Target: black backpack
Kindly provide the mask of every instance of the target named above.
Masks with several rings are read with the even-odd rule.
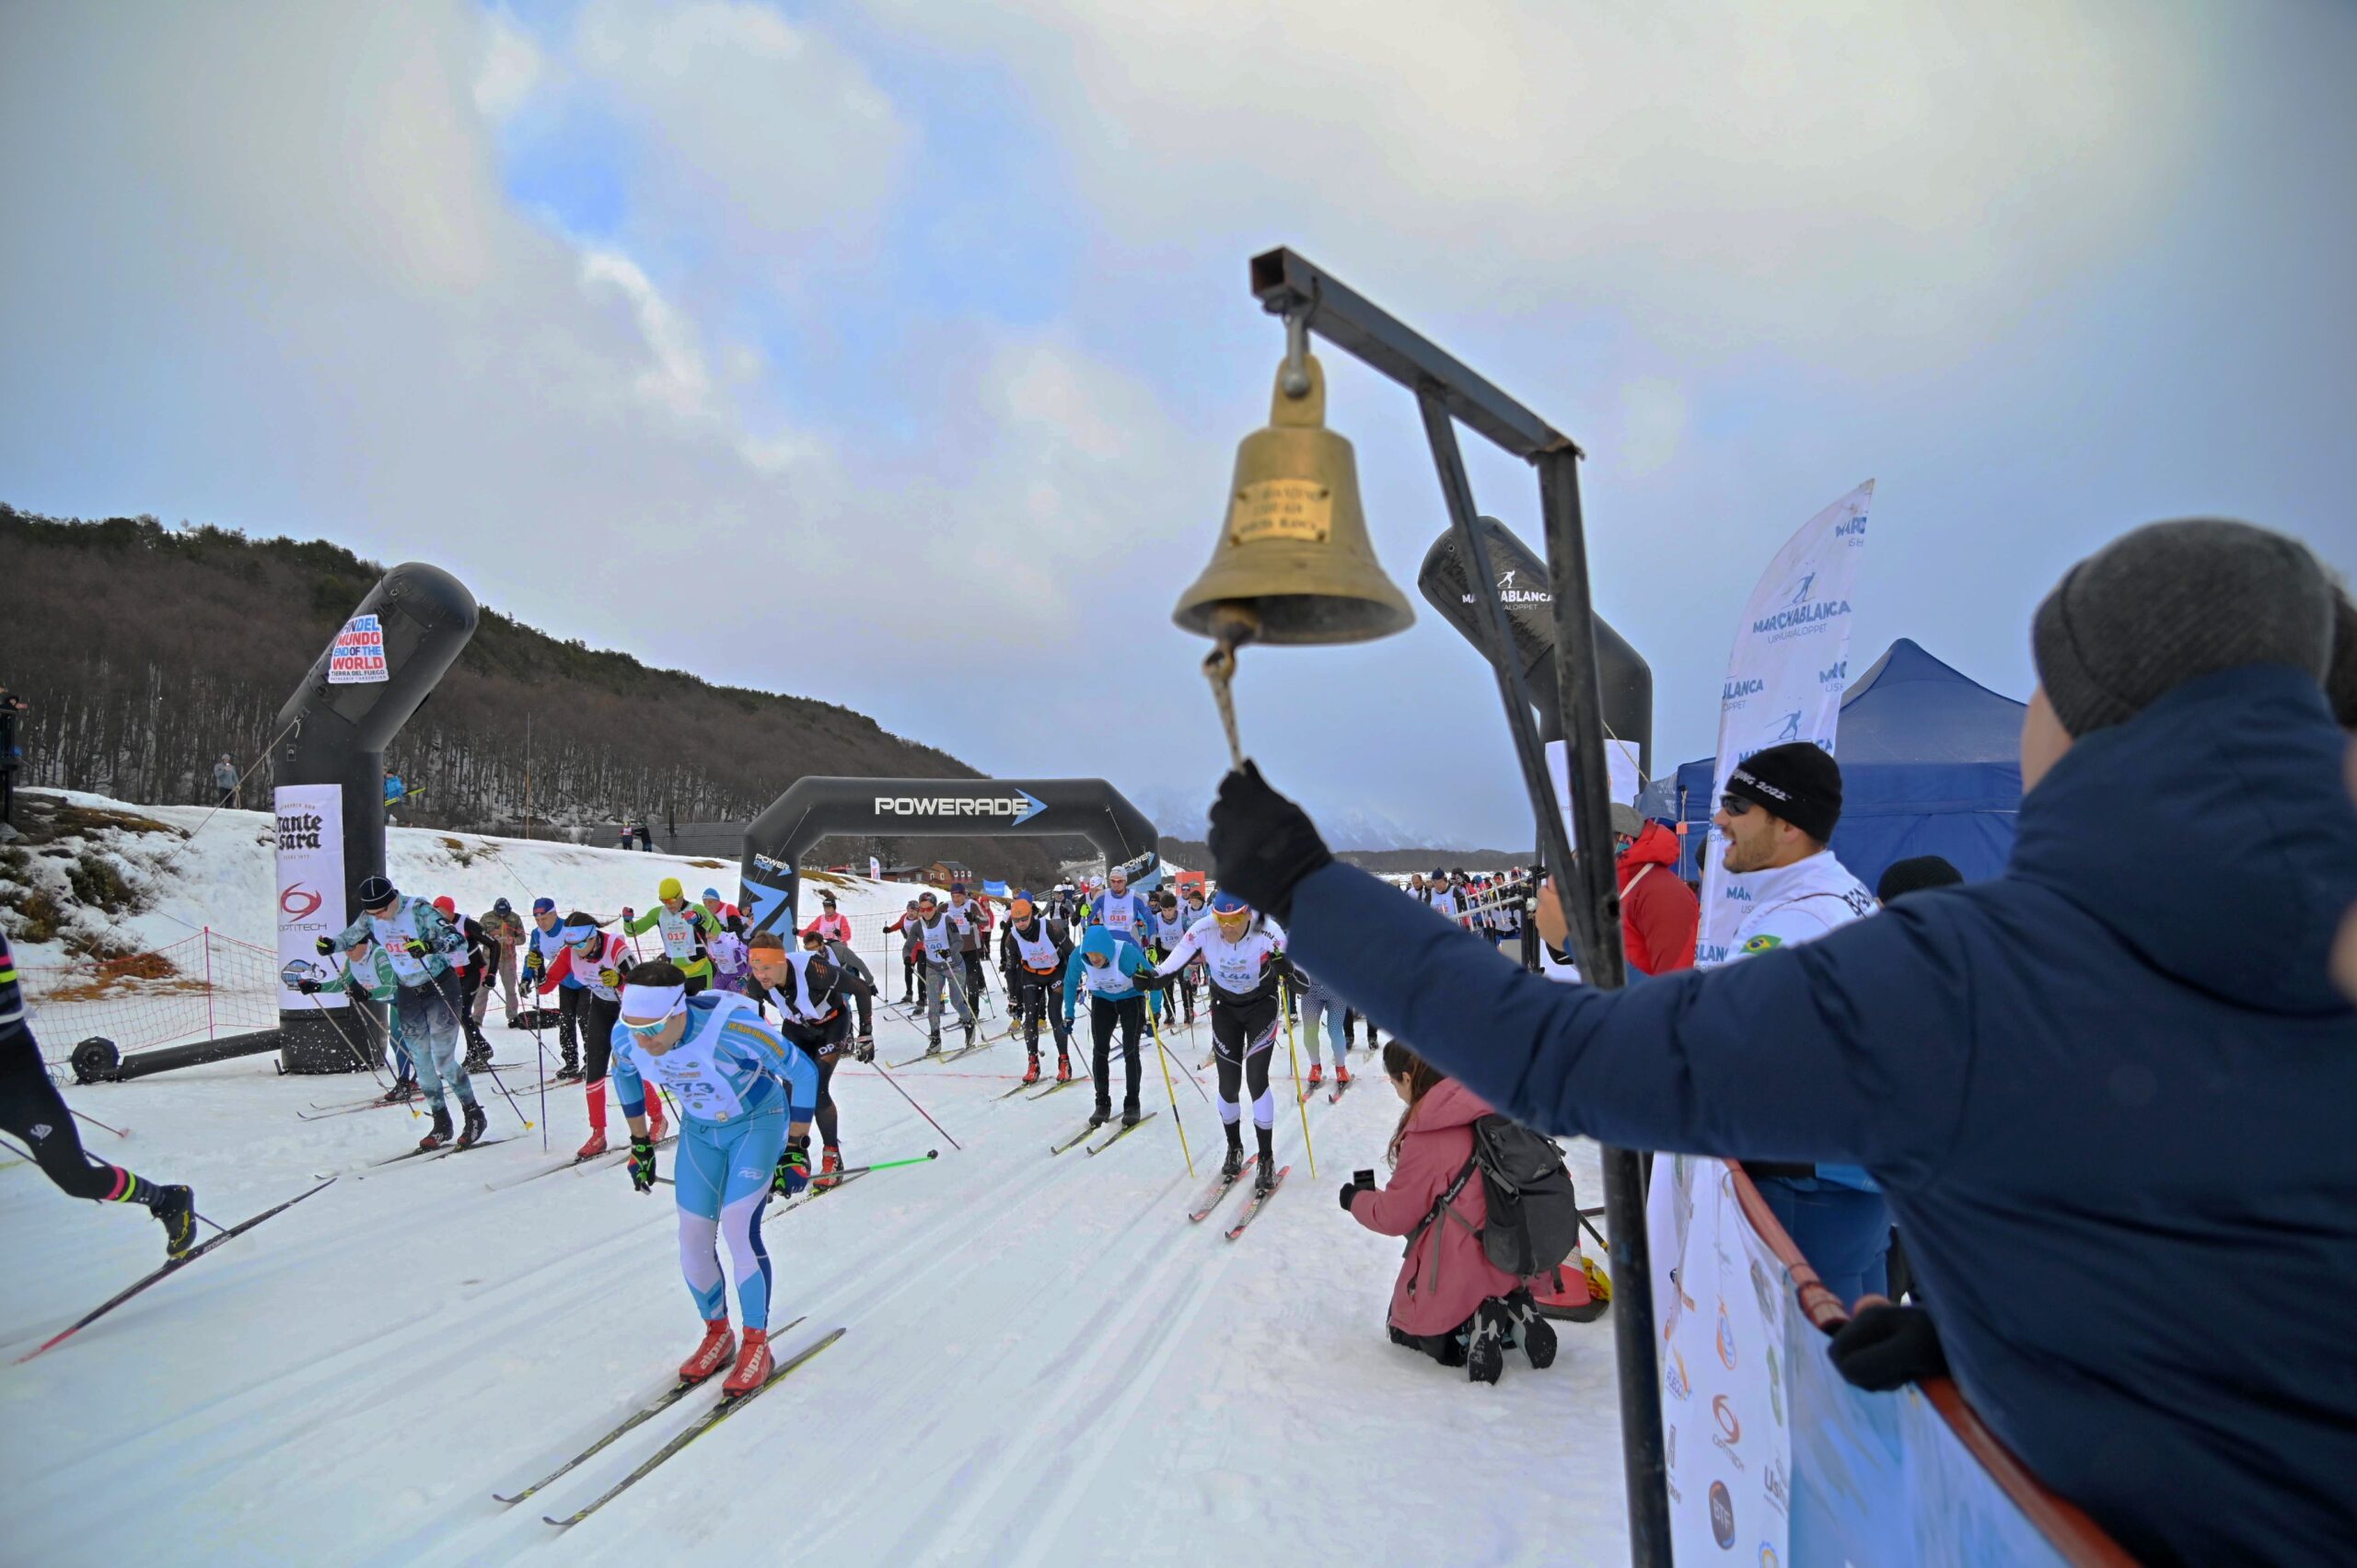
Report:
[[[1559,1267],[1575,1249],[1582,1219],[1573,1186],[1557,1144],[1502,1115],[1490,1114],[1472,1122],[1473,1151],[1460,1173],[1436,1202],[1433,1212],[1410,1239],[1411,1247],[1443,1214],[1463,1225],[1452,1205],[1478,1169],[1484,1184],[1488,1219],[1479,1234],[1486,1257],[1503,1272],[1520,1277],[1537,1276]]]

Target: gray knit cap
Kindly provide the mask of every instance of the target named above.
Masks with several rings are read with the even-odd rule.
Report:
[[[2323,567],[2304,545],[2286,536],[2234,520],[2188,519],[2150,524],[2123,535],[2070,569],[2037,610],[2033,624],[2033,657],[2042,685],[2062,727],[2073,737],[2125,722],[2176,685],[2215,671],[2258,663],[2287,665],[2324,681],[2333,655],[2335,590]]]

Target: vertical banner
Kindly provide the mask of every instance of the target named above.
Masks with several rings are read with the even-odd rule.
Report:
[[[1847,685],[1852,593],[1863,554],[1874,482],[1871,479],[1811,518],[1779,552],[1755,587],[1736,638],[1723,695],[1712,800],[1715,804],[1735,767],[1759,750],[1790,741],[1810,741],[1834,753],[1840,699]],[[1705,868],[1697,966],[1724,963],[1733,934],[1750,907],[1751,892],[1746,878],[1724,872],[1719,853],[1711,853]]]
[[[277,944],[281,979],[279,1005],[284,1009],[346,1005],[346,997],[340,992],[307,997],[291,987],[303,978],[324,979],[335,971],[316,951],[315,938],[338,933],[345,926],[345,887],[341,785],[334,784],[278,785],[273,795],[276,822]]]
[[[882,880],[882,871],[879,858],[871,855],[868,862],[870,870],[870,879],[878,881]]]
[[[1636,743],[1608,736],[1605,743],[1610,803],[1633,806],[1644,784]],[[1571,789],[1567,742],[1562,740],[1547,741],[1545,751],[1559,808],[1563,812],[1567,840],[1575,851],[1578,846],[1576,825],[1571,814]]]
[[[1683,1563],[1731,1562],[1772,1568],[1789,1561],[1792,1441],[1785,1365],[1786,1314],[1798,1315],[1782,1264],[1745,1219],[1728,1167],[1717,1158],[1661,1155],[1655,1159],[1647,1214],[1663,1386],[1662,1409],[1674,1561]]]

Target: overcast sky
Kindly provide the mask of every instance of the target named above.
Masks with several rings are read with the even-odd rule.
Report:
[[[1145,799],[1207,795],[1225,761],[1195,640],[1167,615],[1212,549],[1236,439],[1262,422],[1282,332],[1247,296],[1248,256],[1288,243],[1421,329],[1579,440],[1599,608],[1654,665],[1657,767],[1711,751],[1728,646],[1750,584],[1794,528],[1862,479],[1879,481],[1852,667],[1906,634],[1987,685],[2026,695],[2028,611],[2068,562],[2144,519],[2215,512],[2288,529],[2357,571],[2357,6],[2345,4],[1515,4],[826,0],[814,4],[11,4],[0,25],[0,500],[55,515],[158,514],[444,564],[490,605],[546,629],[725,681],[834,699],[1002,775],[1103,774]],[[1248,651],[1237,693],[1248,749],[1317,812],[1367,811],[1463,845],[1530,838],[1503,720],[1476,655],[1429,610],[1410,633],[1360,649]],[[1356,443],[1376,548],[1404,587],[1444,518],[1411,399],[1330,354],[1329,421]],[[1477,501],[1535,541],[1535,482],[1468,436]]]

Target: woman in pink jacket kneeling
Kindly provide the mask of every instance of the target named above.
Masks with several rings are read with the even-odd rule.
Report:
[[[1519,1342],[1534,1369],[1550,1365],[1556,1352],[1556,1330],[1537,1311],[1526,1283],[1492,1264],[1479,1237],[1487,1217],[1485,1189],[1478,1170],[1466,1179],[1453,1202],[1454,1218],[1436,1213],[1441,1199],[1465,1170],[1473,1152],[1472,1124],[1493,1109],[1462,1084],[1447,1079],[1397,1040],[1384,1046],[1384,1072],[1407,1107],[1387,1151],[1394,1174],[1387,1188],[1374,1189],[1371,1172],[1363,1172],[1341,1191],[1342,1206],[1362,1225],[1376,1233],[1410,1238],[1389,1307],[1388,1324],[1392,1342],[1427,1353],[1445,1365],[1466,1365],[1470,1379],[1494,1383],[1503,1371],[1504,1351]]]

